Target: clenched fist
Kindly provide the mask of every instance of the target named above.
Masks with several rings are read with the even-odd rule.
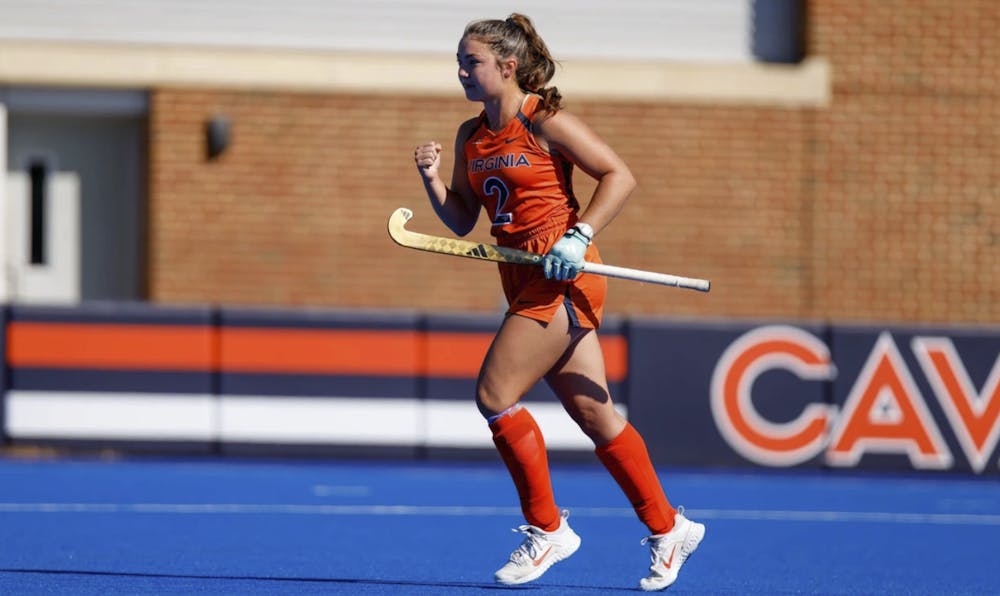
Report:
[[[427,179],[430,179],[437,175],[441,160],[440,157],[442,150],[441,144],[437,142],[432,141],[417,146],[414,152],[414,157],[415,163],[422,176]]]

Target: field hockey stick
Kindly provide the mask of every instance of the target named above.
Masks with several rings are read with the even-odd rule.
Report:
[[[388,221],[388,233],[399,246],[430,252],[496,262],[540,266],[543,262],[543,255],[517,249],[458,239],[433,236],[407,230],[404,225],[413,217],[413,212],[406,208],[398,208],[391,215]],[[710,288],[710,280],[684,277],[595,263],[586,262],[581,271],[604,276],[708,292]]]

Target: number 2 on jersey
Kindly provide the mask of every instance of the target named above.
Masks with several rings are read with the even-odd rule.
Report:
[[[497,205],[492,224],[493,226],[504,225],[512,223],[513,219],[512,214],[504,212],[504,207],[510,193],[505,183],[498,177],[492,176],[483,181],[483,191],[485,196],[494,196],[497,200]]]

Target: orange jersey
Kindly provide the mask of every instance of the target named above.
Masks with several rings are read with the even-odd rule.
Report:
[[[468,179],[473,191],[484,206],[492,222],[491,233],[503,242],[505,237],[517,236],[540,227],[560,223],[568,227],[579,207],[572,191],[572,163],[550,153],[539,146],[533,134],[533,118],[540,102],[539,96],[528,95],[516,117],[501,131],[494,133],[487,127],[485,115],[481,116],[479,125],[464,145]]]
[[[470,185],[492,220],[491,233],[498,238],[498,244],[544,255],[577,219],[579,205],[572,192],[572,163],[541,148],[533,135],[533,118],[541,100],[538,96],[528,95],[517,116],[502,130],[496,133],[489,131],[484,114],[464,147]],[[508,312],[549,323],[560,308],[565,309],[573,327],[599,328],[607,289],[606,278],[586,273],[569,282],[546,279],[541,268],[522,265],[499,264],[502,286],[509,305]],[[586,261],[601,263],[596,244],[587,249]]]

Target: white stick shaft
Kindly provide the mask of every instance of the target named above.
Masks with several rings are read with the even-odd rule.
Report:
[[[685,277],[596,263],[587,262],[583,268],[584,272],[610,277],[688,289],[693,289],[705,292],[710,290],[710,280]]]
[[[402,246],[424,251],[489,261],[538,266],[543,264],[543,255],[532,253],[517,249],[459,239],[438,237],[407,230],[404,225],[413,215],[409,209],[399,207],[390,217],[388,224],[388,231],[393,240]],[[676,276],[672,275],[587,262],[582,270],[587,273],[680,288],[690,289],[707,292],[711,289],[709,280]]]

